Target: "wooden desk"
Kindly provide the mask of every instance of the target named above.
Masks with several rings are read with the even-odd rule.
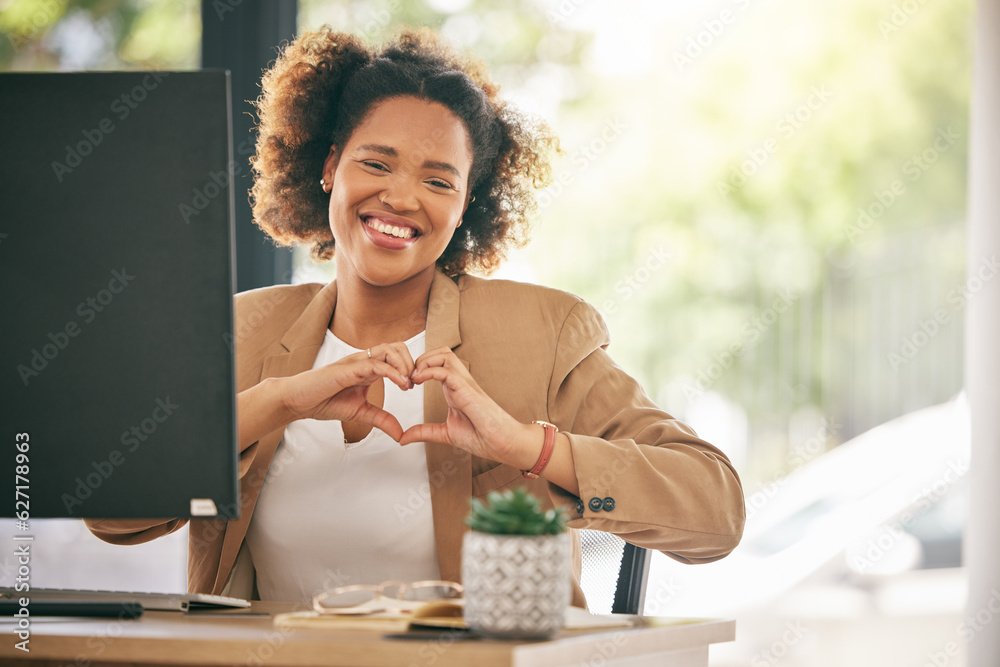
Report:
[[[1,621],[0,664],[54,667],[90,667],[156,665],[208,666],[213,665],[320,666],[485,667],[534,667],[626,665],[633,667],[648,665],[686,667],[707,667],[709,644],[735,639],[735,620],[711,620],[661,626],[562,632],[550,641],[532,642],[462,639],[462,633],[444,632],[440,637],[428,640],[385,639],[382,632],[352,630],[276,629],[270,616],[211,614],[184,615],[178,612],[146,612],[139,620],[47,618],[32,617],[29,655],[15,648],[14,624],[8,620]],[[293,609],[291,605],[256,602],[250,611],[272,614]]]

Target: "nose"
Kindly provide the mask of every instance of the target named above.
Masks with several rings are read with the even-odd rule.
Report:
[[[414,211],[420,207],[417,195],[417,188],[419,184],[413,183],[411,179],[401,176],[388,179],[384,190],[379,194],[378,198],[381,203],[397,211]]]

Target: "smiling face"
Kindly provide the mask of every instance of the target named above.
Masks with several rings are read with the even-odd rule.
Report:
[[[338,279],[359,278],[370,285],[384,287],[433,273],[436,262],[449,243],[467,205],[469,174],[473,160],[468,133],[461,120],[442,104],[407,96],[387,99],[375,105],[342,147],[333,146],[324,166],[323,176],[328,187],[332,186],[329,210],[330,225],[335,240]]]

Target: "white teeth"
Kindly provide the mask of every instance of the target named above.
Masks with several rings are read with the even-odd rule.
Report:
[[[408,228],[391,226],[379,221],[366,221],[366,224],[382,233],[400,238],[412,238],[415,234],[414,230]]]

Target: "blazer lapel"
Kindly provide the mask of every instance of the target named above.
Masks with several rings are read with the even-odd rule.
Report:
[[[336,284],[331,280],[309,303],[300,316],[285,333],[280,341],[283,350],[264,359],[260,380],[273,377],[286,377],[312,369],[332,317],[336,302]],[[248,528],[250,519],[271,461],[283,435],[284,429],[279,429],[261,438],[249,469],[240,481],[241,514],[239,519],[228,521],[214,590],[219,591],[225,586],[228,575],[232,569]]]
[[[465,531],[464,518],[468,512],[468,500],[472,494],[471,454],[442,443],[426,442],[425,447],[431,493],[432,509],[440,574],[443,579],[461,581],[461,544]],[[310,369],[314,363],[333,314],[336,302],[336,284],[332,282],[319,292],[281,339],[282,351],[265,358],[260,379],[290,376]],[[282,428],[261,438],[250,469],[241,481],[241,517],[228,522],[214,591],[222,591],[246,534],[251,516],[268,468],[283,434]],[[428,350],[443,346],[454,349],[460,345],[459,316],[460,291],[455,282],[440,272],[436,272],[429,296],[425,339]],[[445,422],[448,409],[439,382],[433,381],[424,384],[424,416],[427,423]]]
[[[465,531],[464,518],[468,512],[468,500],[472,493],[471,454],[442,443],[426,442],[425,446],[431,493],[431,499],[440,575],[444,580],[461,581],[461,567],[460,558],[462,541]],[[453,350],[461,344],[459,325],[459,308],[460,292],[456,283],[440,272],[436,272],[429,297],[425,339],[427,351],[445,345]],[[439,381],[431,381],[424,384],[424,414],[426,423],[440,423],[446,421],[448,409]]]

